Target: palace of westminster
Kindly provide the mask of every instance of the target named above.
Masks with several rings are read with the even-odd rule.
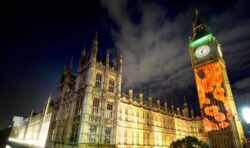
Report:
[[[175,107],[164,102],[161,103],[159,99],[155,100],[150,94],[146,99],[141,91],[138,95],[134,95],[133,89],[129,89],[127,94],[122,92],[122,80],[123,76],[122,71],[123,59],[121,53],[117,56],[115,66],[110,64],[111,59],[108,50],[104,61],[100,61],[97,57],[99,44],[97,34],[93,40],[91,51],[83,49],[79,63],[77,73],[73,73],[73,64],[66,66],[61,76],[58,89],[56,102],[52,102],[49,98],[44,107],[43,111],[37,114],[31,113],[30,117],[25,119],[21,117],[13,117],[14,125],[9,140],[23,143],[39,147],[71,148],[82,147],[108,147],[131,148],[170,147],[172,142],[189,136],[193,136],[215,148],[241,148],[245,139],[241,123],[238,115],[228,79],[220,44],[200,17],[198,11],[196,11],[196,19],[193,25],[193,33],[189,40],[189,51],[194,72],[201,112],[201,117],[195,116],[193,110],[189,110],[188,106],[185,100],[181,107]]]

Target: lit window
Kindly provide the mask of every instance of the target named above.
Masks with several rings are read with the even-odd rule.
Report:
[[[79,127],[79,123],[75,123],[74,125],[73,123],[72,129],[71,138],[71,142],[77,142],[78,134]]]
[[[91,125],[90,127],[89,136],[90,134],[89,139],[89,143],[95,143],[96,131],[96,126],[95,125]]]
[[[83,97],[79,97],[81,98],[78,98],[76,103],[75,110],[75,115],[82,113],[81,112],[82,105]]]
[[[115,84],[114,80],[110,79],[112,80],[109,80],[109,90],[108,88],[109,92],[114,92],[114,82]]]
[[[101,88],[102,76],[99,72],[96,76],[96,82],[95,86],[98,88]]]
[[[127,144],[127,130],[125,130],[124,135],[124,144]]]
[[[112,108],[113,108],[112,104],[107,104],[107,109],[106,113],[107,111],[106,116],[108,118],[112,118]]]
[[[105,130],[105,136],[104,140],[105,144],[110,144],[111,138],[111,128],[106,127]]]
[[[93,109],[92,113],[94,116],[98,115],[99,107],[99,99],[95,98],[93,101]]]

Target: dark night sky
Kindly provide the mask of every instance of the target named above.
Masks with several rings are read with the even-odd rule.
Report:
[[[89,49],[95,33],[98,30],[99,50],[103,51],[107,48],[122,51],[124,58],[124,92],[130,87],[137,89],[142,86],[145,92],[151,91],[154,96],[162,99],[166,97],[169,103],[173,100],[176,106],[180,105],[185,95],[191,107],[198,112],[197,94],[192,69],[188,52],[188,38],[191,34],[195,8],[199,8],[204,19],[208,24],[213,33],[222,45],[227,66],[230,80],[238,109],[246,105],[250,106],[250,21],[249,15],[247,11],[248,1],[185,1],[168,1],[162,0],[158,1],[110,0],[91,1],[85,3],[75,2],[54,3],[20,2],[1,5],[1,24],[0,64],[1,68],[0,77],[0,129],[5,128],[13,115],[28,116],[32,109],[39,111],[47,98],[51,93],[54,100],[57,86],[64,65],[69,63],[72,56],[74,57],[73,61],[76,69],[81,51],[84,45]]]

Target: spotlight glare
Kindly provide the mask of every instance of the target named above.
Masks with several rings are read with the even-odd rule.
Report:
[[[242,114],[244,119],[247,123],[250,123],[250,108],[248,107],[244,107],[242,110]]]

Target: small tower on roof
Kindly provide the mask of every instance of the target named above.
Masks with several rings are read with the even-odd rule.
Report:
[[[167,114],[168,111],[167,100],[168,99],[164,98],[164,110]]]
[[[150,105],[151,106],[152,106],[153,100],[151,92],[151,90],[149,90],[148,101]]]
[[[139,98],[139,99],[142,105],[143,101],[143,94],[142,87],[140,87]]]
[[[117,63],[118,73],[121,74],[122,74],[122,68],[123,58],[121,53],[119,53],[117,59]]]
[[[107,49],[106,56],[106,61],[105,59],[106,67],[107,69],[110,65],[110,60],[109,49]]]
[[[79,71],[81,71],[81,69],[87,62],[87,53],[85,43],[83,49],[84,50],[82,50],[79,63],[78,70]]]
[[[91,53],[91,61],[92,63],[96,63],[98,48],[98,35],[96,31],[95,37],[92,44]]]
[[[129,101],[132,102],[133,102],[133,89],[131,87],[128,92],[129,97]]]
[[[175,107],[173,101],[173,99],[171,99],[171,114],[174,114],[175,112]]]
[[[63,84],[65,80],[66,73],[67,67],[66,69],[66,65],[65,63],[63,70],[61,74],[60,80],[60,84]]]
[[[73,61],[74,57],[72,55],[71,60],[69,67],[69,70],[72,75],[73,71]]]
[[[182,109],[182,115],[186,117],[189,117],[188,106],[186,101],[186,97],[184,95],[184,99]]]

